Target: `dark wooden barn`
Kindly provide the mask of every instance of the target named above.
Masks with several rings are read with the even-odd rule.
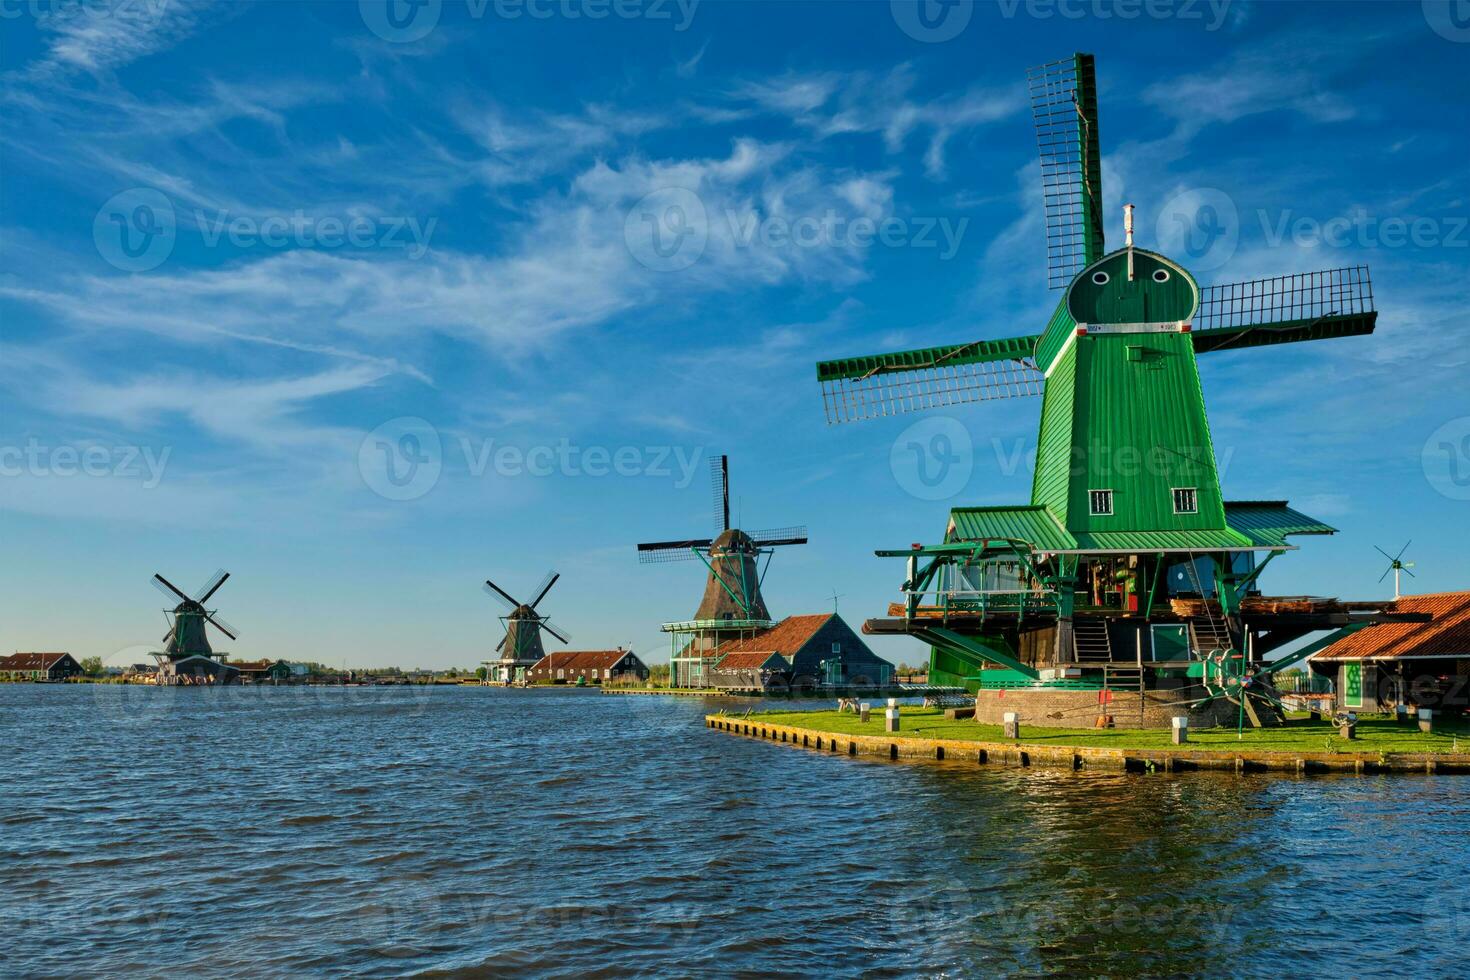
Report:
[[[560,651],[547,654],[526,672],[526,683],[575,684],[580,680],[588,684],[599,684],[610,681],[630,679],[647,680],[648,668],[632,651],[618,649],[607,651]]]
[[[891,683],[893,668],[890,663],[876,656],[856,632],[851,629],[839,615],[832,613],[788,617],[774,626],[751,637],[722,644],[716,653],[723,656],[739,653],[772,653],[780,655],[789,663],[789,681],[797,689],[824,687],[883,687]]]
[[[0,659],[0,677],[15,681],[59,681],[82,674],[82,666],[67,652],[18,652]]]

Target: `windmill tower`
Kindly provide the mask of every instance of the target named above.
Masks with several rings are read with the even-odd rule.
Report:
[[[222,656],[215,653],[209,641],[206,624],[211,625],[232,640],[237,639],[237,631],[204,605],[214,596],[229,577],[229,573],[221,569],[208,579],[191,597],[156,572],[151,583],[175,605],[165,613],[171,620],[170,628],[163,638],[164,650],[154,655],[159,663],[161,683],[172,685],[225,681],[233,670],[223,667]]]
[[[525,672],[544,657],[545,653],[540,634],[544,631],[563,644],[570,642],[567,636],[550,625],[549,619],[538,612],[537,608],[559,578],[559,573],[549,572],[536,589],[535,598],[529,603],[521,603],[490,580],[485,581],[484,590],[504,608],[506,614],[500,617],[505,626],[505,634],[496,647],[501,659],[485,662],[490,674],[497,683],[509,685],[523,680]]]
[[[1213,651],[1245,671],[1248,635],[1239,604],[1267,560],[1286,550],[1285,535],[1333,531],[1279,502],[1228,503],[1223,499],[1197,364],[1198,356],[1226,350],[1370,334],[1377,321],[1368,271],[1358,266],[1201,287],[1183,264],[1133,242],[1133,207],[1124,208],[1124,247],[1108,252],[1105,245],[1095,64],[1092,55],[1081,54],[1030,70],[1029,83],[1041,163],[1049,288],[1062,291],[1049,321],[1035,334],[821,362],[816,368],[828,421],[838,423],[1002,398],[1041,395],[1037,458],[1030,503],[1015,507],[956,508],[942,545],[889,553],[910,558],[903,631],[931,643],[931,675],[976,688],[980,669],[1007,668],[1028,684],[1038,677],[1037,665],[1068,667],[1135,657],[1161,613],[1155,602],[1191,587],[1200,612],[1179,622],[1181,643],[1197,657]],[[916,609],[930,601],[948,610],[969,602],[979,607],[976,629],[958,633],[950,621],[933,630],[916,623]],[[1007,599],[994,581],[1017,581]]]
[[[704,671],[716,647],[725,640],[746,637],[774,625],[760,589],[775,548],[807,543],[806,527],[796,526],[750,532],[730,527],[729,478],[728,455],[711,459],[711,480],[716,533],[714,537],[643,543],[637,546],[640,561],[647,564],[700,559],[709,571],[703,596],[691,620],[663,624],[660,630],[672,634],[671,683],[677,687],[699,686],[704,680]]]
[[[1375,545],[1377,551],[1389,560],[1389,566],[1379,578],[1380,584],[1391,571],[1394,577],[1394,596],[1395,602],[1402,597],[1401,584],[1401,574],[1407,574],[1411,577],[1415,577],[1414,573],[1408,569],[1413,568],[1415,563],[1402,561],[1403,556],[1412,542],[1409,541],[1402,547],[1397,555],[1392,555]]]

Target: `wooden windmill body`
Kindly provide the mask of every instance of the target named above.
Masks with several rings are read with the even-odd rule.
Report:
[[[671,684],[676,687],[701,687],[705,682],[719,644],[748,638],[774,625],[760,588],[774,548],[807,543],[806,527],[796,526],[750,532],[730,526],[728,455],[711,459],[711,475],[716,531],[715,537],[642,543],[637,546],[640,561],[647,563],[700,560],[708,570],[702,599],[692,619],[662,624],[661,630],[671,635]]]

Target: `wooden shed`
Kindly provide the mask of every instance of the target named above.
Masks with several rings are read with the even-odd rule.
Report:
[[[1400,705],[1434,708],[1451,713],[1464,713],[1470,705],[1470,592],[1448,592],[1401,597],[1385,611],[1429,614],[1429,623],[1387,623],[1367,627],[1314,654],[1308,662],[1313,670],[1334,680],[1338,708],[1349,711],[1392,712]]]
[[[892,680],[893,666],[875,655],[861,638],[835,613],[789,617],[749,638],[727,642],[719,647],[717,653],[726,656],[738,653],[778,654],[789,663],[789,681],[794,688],[831,687],[835,688],[887,686]]]
[[[785,688],[789,683],[791,664],[780,654],[773,651],[740,651],[722,653],[708,673],[708,683],[712,687],[728,690],[751,691],[763,691],[775,688]]]
[[[609,681],[631,678],[647,680],[648,668],[633,652],[620,649],[605,651],[560,651],[547,654],[525,673],[526,683],[575,684],[580,680],[588,684],[599,684]]]

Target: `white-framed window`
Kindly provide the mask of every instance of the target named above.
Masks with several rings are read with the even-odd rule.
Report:
[[[1094,489],[1089,491],[1089,505],[1090,513],[1095,516],[1109,516],[1113,514],[1113,491],[1109,489]]]
[[[1174,512],[1178,514],[1193,514],[1198,513],[1197,488],[1176,488],[1172,489]]]
[[[842,649],[840,642],[835,642],[831,644],[831,652],[834,654],[840,654]]]

